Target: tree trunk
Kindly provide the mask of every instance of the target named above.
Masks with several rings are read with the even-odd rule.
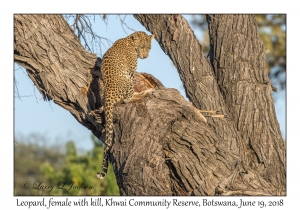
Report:
[[[262,42],[258,37],[256,19],[254,15],[209,15],[207,18],[209,25],[209,33],[211,40],[211,45],[210,58],[214,72],[224,99],[227,105],[229,113],[234,120],[236,129],[239,131],[243,140],[256,156],[248,160],[254,164],[251,168],[259,172],[259,174],[267,180],[274,186],[279,189],[284,189],[286,185],[286,158],[285,153],[286,149],[284,144],[275,112],[274,101],[272,97],[272,86],[265,67],[265,56],[266,52]]]
[[[201,46],[186,20],[181,15],[134,15],[138,20],[153,34],[163,50],[167,53],[177,69],[186,91],[187,95],[191,102],[186,101],[177,90],[166,88],[153,76],[146,74],[135,74],[135,91],[142,93],[140,98],[128,103],[117,105],[114,110],[114,141],[110,156],[110,160],[113,165],[121,195],[285,195],[285,146],[281,137],[274,110],[274,105],[271,93],[271,85],[264,69],[264,51],[257,35],[257,28],[254,16],[208,16],[211,39],[210,61],[204,56]],[[85,51],[70,27],[61,15],[15,15],[14,52],[16,62],[23,66],[45,99],[51,100],[72,113],[79,123],[91,130],[103,142],[104,115],[97,110],[101,107],[101,96],[99,89],[101,59],[90,53]],[[199,110],[217,110],[227,118],[204,118]],[[245,42],[249,45],[239,45]]]

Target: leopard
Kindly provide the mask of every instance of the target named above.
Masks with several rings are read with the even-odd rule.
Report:
[[[138,31],[124,38],[117,40],[106,52],[103,57],[100,70],[102,77],[102,88],[104,100],[104,109],[103,107],[105,118],[105,134],[104,151],[102,165],[102,173],[98,172],[96,176],[100,179],[104,179],[106,177],[108,169],[109,153],[112,146],[113,136],[113,110],[114,106],[120,103],[127,103],[133,98],[134,92],[134,74],[137,70],[138,58],[143,59],[147,58],[151,47],[151,42],[155,35],[148,35],[144,32]]]

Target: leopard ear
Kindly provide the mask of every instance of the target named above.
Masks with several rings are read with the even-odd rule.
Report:
[[[139,38],[136,36],[132,36],[132,40],[137,40]]]
[[[151,40],[156,36],[154,34],[150,36]]]

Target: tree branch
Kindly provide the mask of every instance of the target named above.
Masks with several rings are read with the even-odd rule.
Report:
[[[82,46],[70,27],[61,15],[14,15],[14,61],[25,68],[29,76],[36,86],[45,100],[52,100],[57,104],[69,111],[81,124],[91,129],[96,129],[91,124],[88,118],[88,109],[87,105],[88,101],[84,95],[80,93],[81,88],[88,84],[87,77],[89,70],[93,68],[96,60],[96,55],[87,52]]]
[[[243,139],[256,154],[257,158],[253,157],[253,164],[252,168],[255,170],[261,170],[261,176],[266,177],[272,184],[278,188],[285,188],[286,179],[285,172],[285,164],[286,160],[285,155],[285,146],[281,134],[275,111],[274,102],[272,95],[272,86],[265,67],[265,50],[262,42],[258,36],[256,19],[254,15],[208,15],[207,18],[209,26],[210,41],[211,45],[210,57],[217,80],[223,96],[226,102],[229,111],[235,122],[235,127],[241,134]]]
[[[267,193],[277,194],[276,189],[284,189],[283,185],[275,185],[275,188],[270,186],[266,181],[261,181],[270,179],[264,175],[266,174],[261,174],[257,167],[253,167],[253,163],[257,160],[253,152],[253,148],[249,147],[248,142],[240,133],[240,129],[236,126],[237,122],[232,112],[229,112],[231,105],[225,102],[227,98],[223,96],[222,92],[215,77],[215,72],[203,54],[201,46],[187,22],[181,15],[135,15],[133,16],[142,23],[151,33],[155,34],[156,39],[165,53],[170,57],[177,69],[186,91],[188,97],[198,109],[217,110],[228,116],[226,119],[208,119],[209,124],[219,138],[219,146],[225,151],[227,151],[226,158],[230,157],[227,162],[229,165],[232,164],[231,170],[234,171],[234,164],[238,163],[242,165],[238,172],[239,176],[233,176],[234,173],[230,173],[227,178],[222,181],[220,189],[221,193],[225,193],[223,184],[226,184],[227,188],[235,189],[228,180],[233,180],[242,188],[250,187],[256,190],[260,188]],[[249,182],[249,174],[254,174],[255,178],[260,187]],[[216,49],[220,51],[224,47],[220,41]],[[286,176],[284,170],[279,182]],[[228,23],[224,22],[223,25],[232,26]],[[278,141],[275,141],[276,146]],[[247,186],[242,186],[246,183]],[[264,189],[266,186],[268,190]],[[215,61],[211,58],[212,62]]]

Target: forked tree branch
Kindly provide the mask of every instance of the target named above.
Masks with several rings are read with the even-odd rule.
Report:
[[[254,170],[249,166],[250,148],[246,148],[247,142],[241,140],[241,135],[237,129],[220,90],[212,68],[202,52],[199,44],[185,20],[180,15],[134,15],[150,32],[154,33],[162,48],[169,55],[176,65],[192,103],[185,100],[177,90],[165,88],[157,79],[147,74],[136,74],[135,92],[142,92],[141,98],[134,101],[116,106],[114,112],[114,141],[110,156],[110,160],[113,165],[121,195],[228,195],[232,194],[245,195],[251,194],[270,195],[281,194],[286,191],[272,186],[268,179],[260,176],[259,172]],[[104,141],[102,133],[104,126],[103,113],[99,113],[101,102],[99,90],[101,58],[97,60],[95,55],[85,51],[70,27],[61,15],[15,15],[14,53],[15,61],[26,69],[28,74],[45,99],[50,99],[67,110],[84,126],[91,130],[96,136]],[[204,118],[198,109],[215,109],[230,117],[224,119]],[[101,164],[99,159],[99,169]]]

